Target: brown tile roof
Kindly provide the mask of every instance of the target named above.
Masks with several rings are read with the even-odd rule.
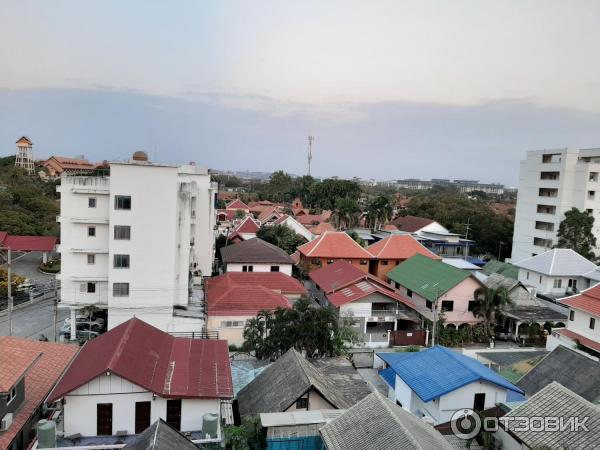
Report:
[[[373,257],[367,250],[363,248],[357,243],[345,232],[334,232],[328,231],[316,239],[299,247],[298,251],[302,254],[307,257],[335,258],[356,259],[373,259]]]
[[[417,254],[423,255],[433,259],[442,259],[437,255],[436,255],[426,248],[410,235],[405,235],[393,234],[367,247],[367,250],[374,256],[379,259],[397,259],[395,260],[407,259]]]
[[[248,205],[247,205],[239,199],[236,199],[226,204],[226,209],[239,209],[248,211],[249,209]]]
[[[413,216],[400,216],[393,221],[393,224],[397,226],[399,230],[407,232],[415,232],[430,224],[435,222],[434,220],[430,219]]]

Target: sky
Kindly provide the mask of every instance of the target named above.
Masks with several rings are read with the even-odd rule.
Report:
[[[272,171],[280,168],[296,174],[306,173],[306,136],[315,135],[313,175],[386,179],[409,178],[472,178],[516,185],[519,161],[532,149],[600,146],[600,60],[598,56],[600,1],[508,0],[498,2],[474,0],[314,1],[179,1],[55,0],[51,1],[3,0],[0,4],[0,155],[12,154],[15,140],[23,134],[33,139],[36,156],[83,154],[91,160],[125,159],[136,149],[145,149],[153,160],[164,162],[195,162],[215,169]]]

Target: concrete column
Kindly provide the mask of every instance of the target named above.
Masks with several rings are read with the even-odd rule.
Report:
[[[42,254],[43,260],[43,264],[46,264],[48,261],[48,252],[43,252],[43,256]]]
[[[78,311],[74,308],[70,308],[70,340],[75,342],[76,338],[76,311]]]

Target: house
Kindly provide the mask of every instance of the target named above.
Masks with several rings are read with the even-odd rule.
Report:
[[[241,211],[246,214],[250,213],[250,207],[245,203],[239,199],[235,199],[228,203],[227,202],[225,209],[231,211]]]
[[[319,214],[307,214],[305,210],[301,210],[295,217],[300,223],[306,226],[317,225],[321,223],[328,222],[331,217],[332,212],[328,210],[324,210]]]
[[[323,449],[322,441],[319,431],[323,426],[343,414],[346,410],[342,409],[332,410],[320,410],[267,413],[260,413],[260,420],[261,424],[266,430],[267,450],[296,449]]]
[[[494,437],[502,443],[502,448],[509,449],[535,449],[542,448],[585,449],[600,448],[600,410],[598,406],[581,397],[557,382],[552,382],[529,399],[508,412],[500,423],[500,428],[494,433]],[[543,426],[535,426],[536,422]]]
[[[475,300],[474,292],[484,285],[469,272],[419,254],[418,253],[395,268],[387,274],[390,284],[396,288],[400,294],[411,299],[419,313],[430,321],[437,320],[443,311],[446,327],[462,327],[474,325],[482,320],[474,316],[472,312]]]
[[[266,225],[271,225],[281,217],[284,215],[281,207],[277,206],[272,206],[266,208],[259,214],[257,218],[261,224]]]
[[[454,448],[435,428],[409,413],[377,392],[373,392],[339,416],[323,426],[320,431],[326,450],[341,450],[365,448],[372,450],[390,450],[394,449],[413,450],[450,450]]]
[[[278,247],[263,240],[258,238],[253,238],[237,244],[231,245],[221,248],[221,257],[224,264],[226,272],[281,272],[291,277],[293,261],[287,253]]]
[[[596,356],[600,356],[600,284],[583,291],[579,294],[561,299],[560,304],[568,308],[568,321],[566,321],[566,328],[552,328],[552,334],[547,341],[547,347],[550,351],[558,345],[565,345],[572,348],[579,347],[583,347]]]
[[[486,278],[483,283],[490,289],[494,289],[505,288],[513,305],[506,305],[503,315],[504,319],[503,323],[496,324],[502,328],[505,336],[510,337],[516,341],[527,337],[528,329],[532,323],[536,323],[546,330],[549,330],[555,327],[564,327],[567,320],[567,311],[564,307],[532,295],[526,287],[516,279],[510,278],[494,273]]]
[[[534,256],[512,263],[519,268],[518,280],[525,285],[534,289],[536,293],[555,299],[576,293],[583,289],[590,287],[588,279],[585,275],[596,269],[596,265],[574,251],[570,249],[561,249],[555,248]]]
[[[286,412],[340,409],[348,408],[359,401],[371,392],[366,383],[347,360],[342,358],[323,358],[309,361],[295,349],[291,349],[265,369],[251,382],[240,391],[237,396],[240,416],[244,416],[272,412]],[[318,368],[315,364],[322,365]]]
[[[497,273],[505,277],[514,279],[518,281],[518,276],[519,268],[509,263],[503,262],[496,260],[489,260],[482,268],[482,273],[487,276]]]
[[[33,251],[42,253],[42,259],[43,263],[48,262],[49,258],[56,249],[57,241],[57,237],[53,236],[26,236],[10,235],[6,232],[0,231],[0,247],[9,248],[13,251],[18,252],[28,252]]]
[[[59,344],[32,340],[11,336],[9,337],[0,337],[0,418],[2,425],[0,432],[0,449],[20,450],[29,448],[30,440],[35,434],[35,428],[39,419],[43,418],[43,402],[55,384],[80,349],[77,345]]]
[[[206,284],[207,328],[212,331],[218,331],[220,338],[227,340],[230,345],[241,345],[244,341],[243,334],[244,326],[249,319],[253,318],[262,310],[273,310],[277,308],[290,308],[293,300],[304,294],[307,290],[295,279],[282,273],[260,272],[249,273],[229,272],[223,275],[209,279]]]
[[[312,293],[320,304],[331,306],[337,310],[341,318],[351,318],[355,321],[353,326],[368,347],[387,347],[390,343],[390,330],[411,330],[419,328],[420,319],[411,300],[398,294],[395,290],[382,281],[343,260],[340,260],[309,273],[309,277],[314,284]]]
[[[135,437],[131,442],[126,444],[122,449],[131,450],[196,450],[199,448],[179,431],[171,426],[162,419],[159,419],[143,432]]]
[[[108,310],[108,329],[114,328],[135,315],[165,331],[199,331],[203,324],[203,316],[199,308],[202,278],[212,274],[214,256],[216,183],[212,183],[208,170],[192,164],[181,166],[151,163],[144,152],[137,151],[129,162],[110,162],[110,176],[77,176],[63,175],[57,189],[61,195],[60,227],[61,279],[60,307],[70,308],[72,329],[70,335],[75,339],[76,311],[89,305]]]
[[[386,281],[386,277],[387,273],[398,265],[416,254],[420,254],[432,259],[442,259],[426,248],[410,235],[404,234],[390,234],[389,236],[365,248],[375,257],[370,262],[369,272],[380,279]]]
[[[388,384],[388,398],[419,418],[424,418],[436,425],[451,421],[453,413],[461,409],[470,409],[481,411],[494,407],[497,403],[504,402],[513,395],[508,393],[524,394],[522,390],[476,360],[450,349],[440,346],[435,346],[422,351],[409,353],[383,352],[377,353],[377,357],[384,361],[386,366],[381,376]]]
[[[49,396],[47,402],[51,404],[62,405],[62,422],[65,436],[93,437],[140,434],[156,421],[162,419],[178,431],[189,432],[196,439],[206,438],[207,431],[203,433],[203,415],[214,414],[220,423],[222,405],[232,399],[233,392],[227,342],[222,340],[198,339],[175,337],[162,331],[139,319],[133,318],[91,341],[83,347]]]
[[[529,397],[535,394],[550,384],[555,381],[589,401],[596,404],[600,403],[600,364],[597,359],[592,358],[584,352],[559,345],[540,361],[516,383],[525,393]]]
[[[96,166],[85,159],[77,158],[69,158],[58,156],[52,156],[41,164],[46,168],[50,177],[54,178],[56,177],[60,177],[63,173],[73,175],[79,175],[92,174],[94,171]]]
[[[299,265],[303,270],[310,271],[334,262],[337,260],[344,260],[357,267],[367,273],[369,272],[369,261],[374,258],[370,253],[356,242],[346,232],[326,232],[314,240],[297,248],[300,255]]]
[[[245,241],[254,238],[256,238],[256,234],[260,228],[259,222],[257,222],[252,216],[247,216],[240,221],[237,225],[233,227],[229,233],[228,238],[229,242],[237,243]]]
[[[277,225],[284,225],[292,229],[295,233],[303,238],[308,242],[312,241],[316,236],[303,225],[299,222],[293,217],[287,214],[283,214],[272,224]]]

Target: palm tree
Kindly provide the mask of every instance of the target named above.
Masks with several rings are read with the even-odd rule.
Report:
[[[487,334],[490,338],[492,335],[492,330],[491,326],[498,318],[502,316],[506,307],[513,304],[505,287],[493,288],[481,287],[474,291],[475,304],[472,311],[475,317],[479,317],[483,318]]]
[[[339,198],[336,203],[336,209],[334,213],[338,226],[343,229],[355,226],[358,221],[358,218],[360,213],[360,209],[356,200],[348,197]]]
[[[368,202],[367,211],[368,222],[370,226],[374,229],[376,229],[378,223],[384,223],[388,221],[391,217],[393,213],[393,208],[388,197],[381,195]]]

